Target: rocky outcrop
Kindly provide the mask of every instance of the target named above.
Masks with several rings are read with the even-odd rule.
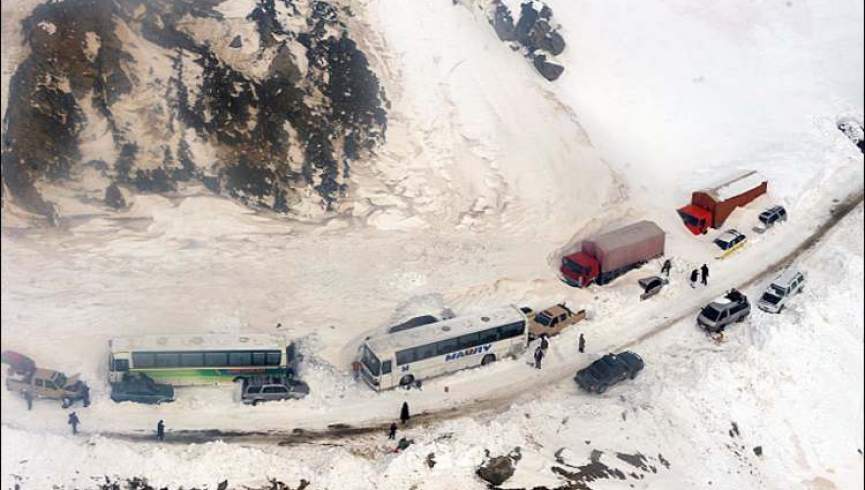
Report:
[[[496,487],[501,485],[511,477],[514,473],[516,465],[521,458],[520,448],[516,448],[508,454],[494,457],[490,457],[487,451],[487,459],[476,469],[476,474],[482,479],[491,485]]]
[[[512,13],[508,7],[499,0],[493,0],[490,7],[488,17],[491,24],[500,40],[513,43],[530,60],[541,75],[549,81],[554,81],[563,73],[564,67],[560,64],[550,60],[554,56],[561,54],[566,46],[564,39],[558,31],[558,27],[553,21],[553,12],[551,8],[539,1],[526,1],[521,4],[518,21],[514,24]]]
[[[865,153],[865,126],[855,118],[848,118],[841,118],[837,123],[837,127],[850,139],[853,144],[857,146],[862,153]]]
[[[97,151],[106,164],[100,171],[110,183],[143,192],[170,192],[184,182],[200,182],[212,191],[230,196],[246,204],[288,213],[310,200],[323,210],[333,209],[346,192],[351,163],[369,157],[386,137],[386,99],[378,81],[343,18],[349,14],[324,0],[260,0],[245,18],[226,18],[215,9],[219,1],[112,0],[70,0],[37,6],[21,26],[31,54],[18,66],[11,80],[2,154],[3,190],[27,208],[48,215],[55,207],[40,190],[40,182],[60,184],[78,178],[76,169],[95,156],[84,153]],[[109,129],[100,144],[81,144],[97,121]],[[105,187],[106,203],[119,203],[115,191]]]

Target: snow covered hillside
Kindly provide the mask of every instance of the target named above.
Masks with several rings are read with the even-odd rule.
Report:
[[[863,199],[863,154],[854,142],[863,121],[863,6],[853,1],[738,1],[703,6],[684,0],[655,0],[627,5],[598,0],[533,2],[527,6],[551,26],[529,30],[548,61],[564,68],[553,82],[541,75],[528,41],[503,41],[495,23],[496,9],[505,4],[518,31],[522,5],[516,0],[422,0],[290,1],[208,0],[203,11],[182,12],[195,2],[100,2],[100,43],[76,26],[66,46],[81,67],[93,67],[92,53],[111,45],[134,57],[117,65],[137,87],[109,104],[113,124],[86,89],[64,86],[94,82],[54,79],[22,89],[74,99],[81,121],[62,135],[82,156],[68,155],[71,177],[34,179],[35,188],[59,211],[51,228],[8,189],[7,157],[20,149],[51,156],[53,149],[7,137],[27,132],[10,118],[3,127],[2,347],[27,354],[44,366],[82,375],[92,389],[93,405],[78,409],[83,434],[73,438],[56,403],[38,400],[30,412],[21,398],[2,389],[2,488],[97,488],[106,481],[141,477],[168,488],[265,487],[271,477],[289,486],[332,489],[487,488],[474,472],[486,459],[510,454],[514,472],[501,488],[862,488],[863,214],[861,205],[832,229],[838,213]],[[530,354],[427,381],[423,390],[375,392],[352,379],[350,365],[364,337],[418,314],[480,313],[507,303],[542,308],[561,301],[588,310],[591,318],[553,340],[542,371],[528,365]],[[304,357],[300,374],[312,390],[307,399],[248,407],[237,402],[233,387],[180,388],[172,405],[113,404],[107,380],[107,340],[117,335],[276,332],[298,340]],[[570,288],[557,279],[559,260],[585,236],[641,219],[651,219],[667,232],[665,255],[673,259],[672,283],[657,296],[641,303],[636,279],[658,272],[658,259],[604,287]],[[748,234],[748,246],[722,262],[712,241],[723,229],[693,237],[676,213],[695,190],[742,170],[757,170],[769,179],[769,193],[732,215],[726,225]],[[29,58],[82,14],[69,3],[5,2],[3,8],[3,113],[30,114],[10,86]],[[698,308],[735,285],[755,300],[776,268],[791,261],[809,274],[807,288],[781,316],[755,311],[747,322],[730,327],[725,344],[715,344],[693,326]],[[387,126],[334,113],[332,76],[353,78],[352,65],[315,66],[314,46],[334,46],[347,35],[379,88]],[[194,155],[194,176],[166,189],[141,188],[116,173],[128,138],[136,139],[151,164],[170,146],[175,171],[182,140]],[[641,375],[594,397],[577,390],[572,375],[602,354],[626,348],[642,354],[647,366]],[[360,124],[375,143],[346,166],[321,165],[297,146],[311,142],[291,127],[308,116],[333,141],[333,161],[344,161],[346,124]],[[171,105],[185,85],[193,99],[209,96],[203,85],[208,73],[242,101],[220,112],[220,96],[198,108],[227,125],[194,126]],[[278,175],[261,195],[214,191],[210,177],[230,180],[239,153]],[[405,400],[417,416],[403,433],[415,443],[398,454],[383,434]],[[285,118],[274,86],[285,75],[306,92],[292,95],[310,112]],[[753,231],[759,212],[773,204],[784,204],[791,219],[763,233]],[[712,270],[709,286],[691,290],[685,276],[705,262]],[[168,47],[147,39],[156,29],[179,32]],[[169,425],[166,445],[150,440],[159,418]],[[332,204],[316,189],[329,175],[335,183]],[[56,24],[20,25],[33,14],[55,16]],[[259,162],[259,144],[278,144],[290,142]],[[286,124],[268,137],[252,121]],[[295,196],[277,208],[276,188]],[[580,332],[588,338],[586,355],[576,349]],[[128,170],[156,169],[138,158]],[[295,80],[288,65],[309,75]],[[271,63],[281,53],[291,64]]]

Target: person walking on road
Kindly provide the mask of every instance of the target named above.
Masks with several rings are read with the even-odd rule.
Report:
[[[585,339],[583,333],[581,333],[579,337],[578,344],[578,349],[580,353],[584,353],[585,349]]]
[[[545,334],[541,336],[540,348],[545,351],[548,349],[549,345],[548,337]]]
[[[83,406],[87,408],[90,404],[90,390],[88,385],[84,384],[82,386],[82,398]]]
[[[32,410],[33,398],[33,397],[32,393],[30,389],[26,389],[24,392],[24,396],[27,403],[27,407],[28,411]]]
[[[388,439],[393,440],[395,440],[395,436],[397,431],[397,424],[393,422],[390,426],[388,434]]]
[[[661,269],[661,274],[662,274],[666,275],[669,279],[669,276],[672,264],[671,263],[671,259],[667,258],[664,262]]]
[[[709,275],[709,269],[707,265],[703,264],[701,268],[701,282],[703,285],[707,285],[707,283]]]
[[[697,269],[693,269],[690,275],[690,284],[692,288],[694,288],[698,280],[698,278],[699,274]]]
[[[73,434],[77,434],[78,432],[78,426],[80,423],[80,421],[75,412],[71,412],[68,416],[68,424],[71,425]]]
[[[157,426],[156,437],[158,441],[164,441],[165,433],[164,425],[164,421],[160,419],[158,422]]]
[[[541,369],[542,365],[542,360],[544,356],[544,351],[541,346],[537,347],[534,353],[534,367],[537,369]]]
[[[401,409],[400,418],[402,424],[405,425],[410,418],[409,406],[407,402],[404,402]]]

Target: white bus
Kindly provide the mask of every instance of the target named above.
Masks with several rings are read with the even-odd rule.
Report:
[[[293,376],[297,371],[298,356],[294,344],[279,335],[262,334],[208,334],[204,335],[175,335],[128,337],[109,339],[109,382],[121,381],[125,373],[143,373],[158,381],[178,386],[212,384],[231,382],[244,377],[258,375]]]
[[[360,349],[361,376],[375,391],[409,385],[419,380],[453,372],[465,368],[487,364],[508,355],[517,355],[525,349],[528,341],[527,317],[517,307],[509,306],[484,315],[465,316],[441,321],[367,339]]]

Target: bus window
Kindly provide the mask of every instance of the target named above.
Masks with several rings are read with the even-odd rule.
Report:
[[[414,353],[415,349],[406,349],[401,351],[397,352],[396,356],[396,360],[398,365],[402,365],[410,363],[416,361]]]
[[[436,348],[435,344],[428,344],[415,348],[415,353],[416,361],[427,359],[436,356]]]
[[[524,330],[524,322],[517,322],[501,327],[499,327],[501,332],[501,338],[504,339],[516,337],[522,334]]]
[[[484,344],[494,342],[498,339],[498,328],[493,328],[491,329],[485,330],[479,333],[479,340],[480,344]]]
[[[232,366],[243,366],[250,365],[251,361],[251,356],[250,352],[231,352],[228,357],[229,365]]]
[[[154,354],[150,353],[133,353],[132,356],[133,360],[133,364],[136,369],[145,368],[150,368],[155,367],[155,358]]]
[[[204,365],[204,358],[203,353],[180,353],[180,365],[183,367],[200,367]]]
[[[459,337],[459,349],[465,349],[470,348],[478,345],[479,341],[479,333],[472,333],[474,334],[469,334]]]
[[[437,355],[444,355],[455,351],[459,349],[459,342],[458,338],[454,338],[438,342],[436,345]]]
[[[389,374],[391,371],[391,361],[389,360],[382,363],[382,374]]]
[[[254,366],[262,366],[266,365],[266,352],[253,352],[251,356],[251,364]]]
[[[179,363],[179,355],[176,353],[156,353],[156,367],[165,368],[178,367]]]
[[[227,354],[223,352],[213,352],[211,353],[205,353],[205,362],[206,366],[210,367],[214,367],[227,366],[228,362],[227,358]]]
[[[281,357],[281,352],[266,352],[267,365],[276,366],[280,365]]]
[[[124,372],[129,370],[129,361],[126,359],[113,359],[113,371]]]

